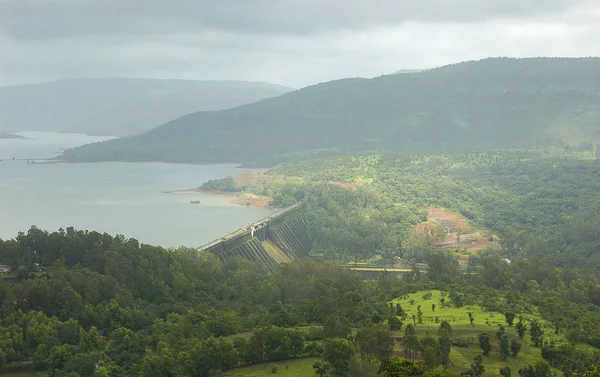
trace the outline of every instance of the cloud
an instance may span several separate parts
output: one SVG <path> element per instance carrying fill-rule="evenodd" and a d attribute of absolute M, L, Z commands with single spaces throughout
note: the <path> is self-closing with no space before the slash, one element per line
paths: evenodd
<path fill-rule="evenodd" d="M 267 81 L 298 87 L 337 78 L 361 76 L 371 77 L 405 68 L 426 68 L 459 61 L 495 56 L 581 56 L 600 55 L 600 2 L 593 0 L 225 0 L 180 0 L 175 2 L 152 0 L 0 0 L 0 80 L 4 85 L 80 76 L 117 76 L 202 79 L 235 79 Z"/>
<path fill-rule="evenodd" d="M 511 18 L 519 19 L 544 15 L 559 14 L 586 4 L 587 0 L 375 0 L 181 0 L 174 2 L 159 0 L 5 0 L 0 4 L 6 19 L 1 30 L 14 39 L 43 39 L 96 34 L 159 34 L 195 30 L 209 30 L 251 33 L 307 34 L 342 29 L 360 29 L 385 25 L 396 25 L 411 21 L 434 22 L 475 22 Z"/>

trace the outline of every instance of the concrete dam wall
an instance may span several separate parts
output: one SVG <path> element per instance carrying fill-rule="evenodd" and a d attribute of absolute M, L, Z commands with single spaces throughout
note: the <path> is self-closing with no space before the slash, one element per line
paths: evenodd
<path fill-rule="evenodd" d="M 197 249 L 213 253 L 222 260 L 234 257 L 240 257 L 250 260 L 259 262 L 272 272 L 280 264 L 308 256 L 312 242 L 308 237 L 306 224 L 305 203 L 302 202 L 291 206 L 278 212 L 273 215 L 226 234 L 219 239 L 213 241 Z"/>

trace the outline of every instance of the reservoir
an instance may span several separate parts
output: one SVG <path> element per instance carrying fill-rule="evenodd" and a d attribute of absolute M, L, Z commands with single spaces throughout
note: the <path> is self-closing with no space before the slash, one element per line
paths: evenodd
<path fill-rule="evenodd" d="M 58 154 L 62 148 L 70 148 L 92 142 L 104 140 L 111 137 L 92 137 L 85 135 L 38 132 L 18 133 L 27 139 L 0 139 L 0 239 L 14 238 L 20 231 L 25 232 L 33 225 L 49 231 L 70 226 L 134 238 L 144 243 L 173 247 L 184 246 L 197 247 L 220 236 L 225 233 L 271 214 L 269 209 L 245 207 L 229 203 L 227 197 L 202 193 L 168 194 L 164 192 L 197 187 L 209 180 L 254 170 L 250 169 L 239 169 L 234 165 L 193 165 L 158 163 L 133 163 L 111 162 L 76 164 L 54 163 L 27 163 L 28 159 L 52 158 Z"/>

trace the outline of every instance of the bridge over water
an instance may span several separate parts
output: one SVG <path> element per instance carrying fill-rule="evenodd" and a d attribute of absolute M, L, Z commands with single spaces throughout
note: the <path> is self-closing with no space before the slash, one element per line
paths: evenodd
<path fill-rule="evenodd" d="M 272 272 L 279 264 L 306 257 L 310 251 L 311 243 L 307 233 L 305 209 L 305 202 L 300 202 L 282 210 L 268 217 L 235 230 L 224 235 L 220 238 L 212 241 L 197 249 L 211 252 L 222 260 L 238 256 L 250 260 L 259 262 L 266 266 Z"/>

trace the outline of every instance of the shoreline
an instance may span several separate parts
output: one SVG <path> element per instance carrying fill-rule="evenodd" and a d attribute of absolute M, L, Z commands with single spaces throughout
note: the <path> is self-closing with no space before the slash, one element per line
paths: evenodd
<path fill-rule="evenodd" d="M 63 159 L 63 152 L 57 156 L 49 158 L 50 159 L 60 163 L 83 163 L 81 164 L 90 163 L 112 162 L 133 163 L 163 163 L 170 164 L 193 165 L 232 165 L 237 169 L 246 169 L 255 170 L 263 172 L 268 170 L 277 164 L 253 164 L 222 161 L 208 161 L 204 162 L 200 161 L 173 160 L 157 159 L 143 159 L 139 160 L 131 159 L 114 159 L 116 160 L 108 159 Z M 79 147 L 67 148 L 70 149 L 74 149 Z"/>
<path fill-rule="evenodd" d="M 239 191 L 240 192 L 230 192 L 215 190 L 211 190 L 198 187 L 196 188 L 191 188 L 178 190 L 164 191 L 165 194 L 187 194 L 200 193 L 220 196 L 226 198 L 229 203 L 241 206 L 256 208 L 260 208 L 272 210 L 276 210 L 277 208 L 270 205 L 270 198 L 266 197 L 260 197 Z"/>

